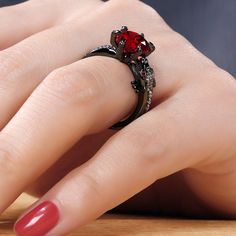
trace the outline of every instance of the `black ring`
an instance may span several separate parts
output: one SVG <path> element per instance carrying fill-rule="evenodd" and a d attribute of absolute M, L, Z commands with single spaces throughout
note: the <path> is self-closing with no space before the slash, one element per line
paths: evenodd
<path fill-rule="evenodd" d="M 127 125 L 140 116 L 148 111 L 150 108 L 153 91 L 153 89 L 156 85 L 156 82 L 153 69 L 149 65 L 148 61 L 146 57 L 152 53 L 155 49 L 155 47 L 150 41 L 149 43 L 144 39 L 144 35 L 129 31 L 128 31 L 128 27 L 124 26 L 119 30 L 112 31 L 111 36 L 111 45 L 106 45 L 98 47 L 89 52 L 85 57 L 98 56 L 105 56 L 115 58 L 129 66 L 135 79 L 130 83 L 138 95 L 138 102 L 136 107 L 134 111 L 128 118 L 117 123 L 111 126 L 110 129 L 120 129 Z M 126 44 L 130 39 L 127 38 L 130 34 L 136 37 L 136 43 L 138 46 L 134 50 L 136 51 L 129 52 L 126 50 Z M 120 41 L 117 43 L 117 37 L 120 37 Z M 140 41 L 142 44 L 138 45 Z"/>

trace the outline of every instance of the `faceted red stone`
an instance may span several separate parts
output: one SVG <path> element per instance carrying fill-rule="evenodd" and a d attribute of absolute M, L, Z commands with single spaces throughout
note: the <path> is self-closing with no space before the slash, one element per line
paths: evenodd
<path fill-rule="evenodd" d="M 141 46 L 143 54 L 144 55 L 148 54 L 150 52 L 150 48 L 148 43 L 144 38 L 143 36 L 135 32 L 131 31 L 126 31 L 122 33 L 117 35 L 115 39 L 117 46 L 120 42 L 121 41 L 125 39 L 126 41 L 126 43 L 124 49 L 124 53 L 129 55 L 133 53 L 137 52 L 138 45 L 139 46 Z"/>

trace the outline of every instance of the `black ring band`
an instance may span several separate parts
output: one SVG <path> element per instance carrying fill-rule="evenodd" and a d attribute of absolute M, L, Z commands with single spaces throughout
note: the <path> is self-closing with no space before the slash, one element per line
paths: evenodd
<path fill-rule="evenodd" d="M 98 56 L 105 56 L 117 59 L 129 66 L 129 67 L 132 72 L 134 79 L 131 84 L 135 91 L 138 95 L 138 102 L 136 107 L 134 111 L 128 118 L 117 123 L 111 126 L 110 129 L 120 129 L 127 125 L 140 116 L 148 111 L 150 107 L 153 91 L 153 89 L 156 85 L 156 81 L 154 77 L 154 71 L 149 65 L 148 61 L 146 57 L 148 55 L 155 50 L 154 44 L 150 43 L 147 45 L 150 49 L 148 53 L 144 54 L 141 46 L 138 46 L 136 52 L 128 55 L 124 52 L 125 45 L 128 40 L 122 40 L 118 45 L 115 41 L 115 37 L 119 34 L 119 35 L 125 32 L 130 32 L 127 27 L 122 27 L 122 29 L 118 31 L 113 31 L 111 35 L 111 45 L 106 45 L 98 47 L 89 52 L 85 57 Z M 141 37 L 141 39 L 145 40 L 143 34 L 142 34 L 137 36 Z"/>

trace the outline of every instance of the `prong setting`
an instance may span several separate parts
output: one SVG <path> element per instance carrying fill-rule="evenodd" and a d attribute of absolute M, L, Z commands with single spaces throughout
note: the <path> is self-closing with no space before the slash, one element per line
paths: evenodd
<path fill-rule="evenodd" d="M 153 94 L 153 89 L 156 85 L 155 75 L 153 69 L 149 65 L 147 57 L 149 55 L 156 49 L 152 42 L 148 42 L 144 37 L 143 33 L 139 34 L 132 31 L 128 31 L 128 26 L 122 26 L 121 30 L 116 30 L 112 31 L 111 35 L 110 40 L 111 45 L 106 45 L 100 46 L 91 51 L 86 57 L 99 55 L 100 56 L 106 56 L 114 58 L 126 64 L 130 69 L 134 77 L 134 79 L 131 83 L 133 89 L 138 95 L 138 103 L 133 113 L 127 118 L 117 123 L 110 128 L 112 129 L 119 129 L 123 127 L 131 122 L 146 112 L 151 108 L 151 102 Z"/>
<path fill-rule="evenodd" d="M 137 60 L 142 54 L 142 50 L 141 46 L 138 46 L 137 48 L 137 52 L 130 55 L 131 60 Z"/>
<path fill-rule="evenodd" d="M 127 41 L 123 39 L 122 42 L 121 40 L 117 48 L 116 55 L 119 60 L 122 61 L 124 56 L 124 53 L 123 53 L 126 42 Z"/>
<path fill-rule="evenodd" d="M 111 37 L 110 42 L 112 46 L 116 48 L 117 46 L 115 39 L 116 39 L 116 35 L 120 33 L 120 31 L 118 30 L 113 30 L 111 34 Z"/>
<path fill-rule="evenodd" d="M 126 26 L 122 26 L 121 30 L 120 30 L 123 34 L 123 32 L 127 32 L 128 31 L 128 27 Z"/>
<path fill-rule="evenodd" d="M 117 50 L 117 58 L 120 60 L 124 60 L 125 63 L 130 62 L 137 60 L 141 57 L 146 57 L 150 55 L 155 49 L 155 47 L 151 42 L 147 42 L 144 37 L 144 33 L 138 34 L 134 32 L 128 31 L 128 27 L 126 26 L 122 26 L 120 30 L 116 30 L 112 31 L 111 36 L 110 42 L 113 47 Z M 130 51 L 129 47 L 135 47 L 133 46 L 134 44 L 133 43 L 129 43 L 132 37 L 139 37 L 134 42 L 138 43 L 136 49 L 134 48 Z M 136 35 L 134 36 L 130 36 L 131 33 L 131 35 Z"/>
<path fill-rule="evenodd" d="M 151 53 L 154 51 L 155 51 L 155 47 L 153 43 L 151 42 L 149 42 L 149 45 Z"/>

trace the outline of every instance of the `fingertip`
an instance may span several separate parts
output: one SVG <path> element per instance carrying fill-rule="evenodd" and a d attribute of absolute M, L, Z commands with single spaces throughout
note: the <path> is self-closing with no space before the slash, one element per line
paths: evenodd
<path fill-rule="evenodd" d="M 55 203 L 51 201 L 44 201 L 35 207 L 29 212 L 17 221 L 14 226 L 14 231 L 17 236 L 42 236 L 46 234 L 50 231 L 56 226 L 59 221 L 60 217 L 59 210 Z"/>

